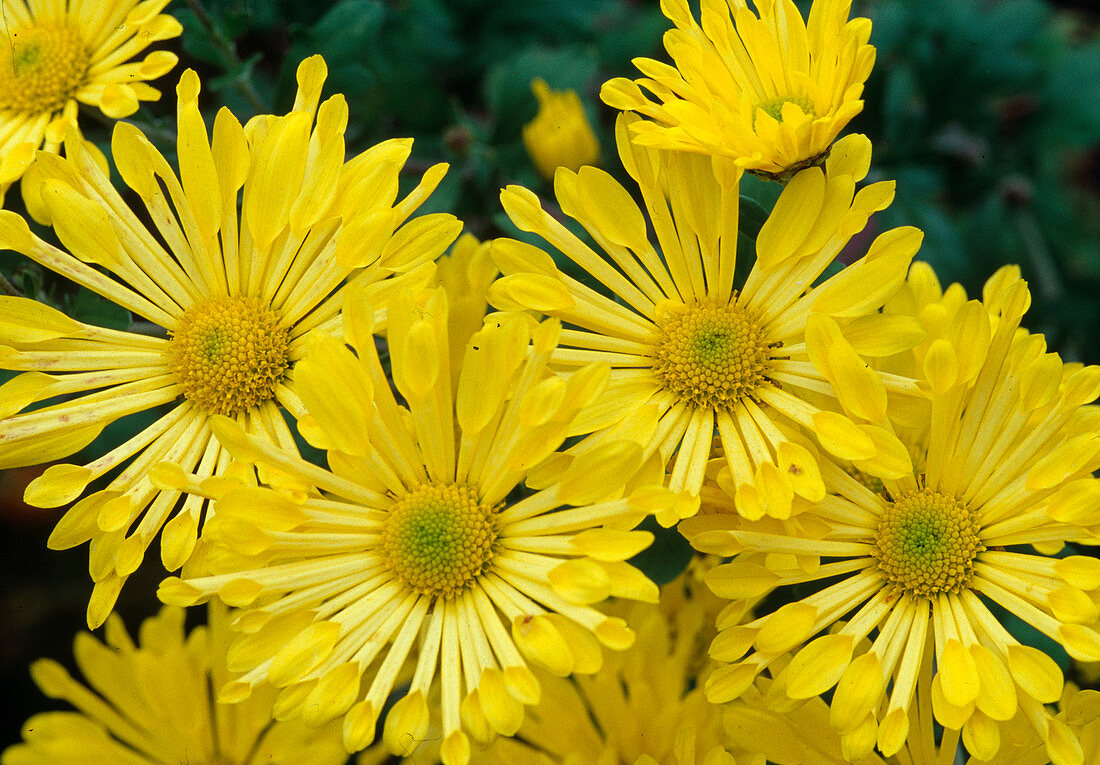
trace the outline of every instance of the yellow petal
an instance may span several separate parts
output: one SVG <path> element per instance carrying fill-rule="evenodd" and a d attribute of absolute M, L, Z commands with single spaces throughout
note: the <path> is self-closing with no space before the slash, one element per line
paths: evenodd
<path fill-rule="evenodd" d="M 570 309 L 576 304 L 567 286 L 557 278 L 534 273 L 517 273 L 499 278 L 489 289 L 488 298 L 489 303 L 500 310 L 534 310 L 546 313 Z"/>
<path fill-rule="evenodd" d="M 181 78 L 177 87 L 177 154 L 181 182 L 196 224 L 205 242 L 219 230 L 222 206 L 218 176 L 204 122 L 198 107 L 199 79 L 193 70 L 187 70 Z"/>
<path fill-rule="evenodd" d="M 618 440 L 599 445 L 575 457 L 562 476 L 559 485 L 559 498 L 562 503 L 578 506 L 611 500 L 620 496 L 625 483 L 631 479 L 643 463 L 643 450 L 640 444 L 624 440 Z"/>
<path fill-rule="evenodd" d="M 369 427 L 372 417 L 372 403 L 373 387 L 369 373 L 359 361 L 343 343 L 322 333 L 314 333 L 309 343 L 306 355 L 294 367 L 294 389 L 332 447 L 352 455 L 361 456 L 366 455 Z M 331 384 L 334 379 L 343 383 L 338 387 Z"/>
<path fill-rule="evenodd" d="M 611 580 L 604 568 L 597 562 L 586 559 L 575 559 L 562 562 L 549 572 L 548 580 L 555 592 L 569 602 L 584 605 L 602 601 L 611 595 Z"/>
<path fill-rule="evenodd" d="M 799 173 L 787 184 L 757 236 L 756 245 L 758 266 L 765 269 L 772 269 L 792 255 L 802 243 L 813 226 L 824 203 L 825 181 L 824 173 L 819 168 L 811 168 Z"/>
<path fill-rule="evenodd" d="M 486 719 L 496 733 L 503 736 L 512 736 L 517 733 L 524 718 L 524 706 L 509 693 L 500 670 L 495 668 L 488 668 L 482 672 L 477 688 L 482 709 Z"/>
<path fill-rule="evenodd" d="M 139 101 L 134 88 L 124 84 L 116 83 L 107 83 L 100 94 L 98 107 L 108 117 L 115 120 L 122 119 L 136 112 L 139 107 Z"/>
<path fill-rule="evenodd" d="M 82 324 L 71 319 L 63 313 L 38 301 L 20 297 L 0 296 L 0 344 L 19 346 L 26 343 L 38 343 L 59 338 L 78 336 L 82 330 Z"/>
<path fill-rule="evenodd" d="M 268 670 L 267 677 L 274 684 L 278 686 L 285 685 L 302 680 L 304 676 L 328 658 L 342 632 L 341 626 L 337 622 L 323 621 L 312 624 L 286 643 L 275 656 Z"/>
<path fill-rule="evenodd" d="M 1029 646 L 1010 644 L 1007 648 L 1008 667 L 1012 677 L 1021 690 L 1033 699 L 1042 703 L 1053 703 L 1061 696 L 1063 685 L 1063 676 L 1057 664 L 1045 653 Z"/>
<path fill-rule="evenodd" d="M 824 497 L 826 492 L 817 461 L 807 449 L 793 442 L 783 441 L 777 446 L 777 465 L 788 480 L 795 493 L 811 502 L 820 502 Z"/>
<path fill-rule="evenodd" d="M 938 338 L 931 344 L 925 356 L 923 372 L 931 387 L 934 394 L 942 396 L 959 381 L 959 366 L 954 347 L 946 339 Z"/>
<path fill-rule="evenodd" d="M 649 547 L 655 537 L 649 531 L 622 531 L 604 528 L 592 528 L 583 531 L 573 537 L 573 545 L 585 554 L 599 561 L 623 561 L 634 556 Z"/>
<path fill-rule="evenodd" d="M 512 635 L 517 647 L 530 662 L 554 675 L 565 677 L 573 671 L 574 659 L 572 652 L 560 633 L 544 615 L 518 616 L 513 620 Z"/>
<path fill-rule="evenodd" d="M 884 686 L 881 663 L 877 654 L 867 653 L 856 657 L 845 671 L 837 685 L 830 708 L 830 723 L 839 733 L 847 733 L 857 730 L 881 699 Z"/>
<path fill-rule="evenodd" d="M 390 754 L 401 756 L 409 754 L 410 742 L 418 742 L 424 740 L 429 728 L 430 720 L 430 711 L 422 693 L 418 689 L 398 700 L 386 715 L 383 732 L 383 740 Z"/>
<path fill-rule="evenodd" d="M 755 645 L 758 651 L 765 654 L 779 654 L 787 652 L 802 642 L 813 633 L 814 625 L 818 615 L 818 608 L 805 603 L 796 602 L 785 604 L 771 614 L 756 636 Z"/>
<path fill-rule="evenodd" d="M 847 417 L 833 412 L 822 411 L 812 414 L 813 430 L 822 446 L 831 453 L 841 458 L 850 460 L 869 459 L 876 454 L 875 443 L 869 436 Z"/>
<path fill-rule="evenodd" d="M 355 752 L 367 748 L 374 740 L 379 712 L 369 700 L 364 699 L 353 705 L 344 718 L 343 727 L 343 737 L 345 748 L 350 752 Z"/>
<path fill-rule="evenodd" d="M 980 682 L 980 690 L 975 702 L 975 707 L 986 716 L 994 720 L 1005 721 L 1012 719 L 1017 710 L 1017 697 L 1015 685 L 1007 667 L 989 648 L 979 644 L 974 644 L 969 647 Z"/>
<path fill-rule="evenodd" d="M 1057 631 L 1057 637 L 1070 656 L 1078 661 L 1089 662 L 1100 661 L 1100 633 L 1082 624 L 1062 624 Z"/>
<path fill-rule="evenodd" d="M 27 503 L 35 507 L 46 508 L 58 507 L 74 500 L 83 492 L 87 485 L 94 477 L 92 471 L 83 466 L 61 464 L 50 466 L 27 486 L 24 498 Z"/>
<path fill-rule="evenodd" d="M 859 470 L 884 479 L 899 479 L 913 474 L 912 458 L 907 448 L 897 437 L 883 428 L 865 424 L 858 427 L 873 443 L 876 451 L 873 458 L 853 460 L 853 465 Z"/>
<path fill-rule="evenodd" d="M 1000 734 L 999 727 L 995 721 L 980 712 L 975 712 L 964 725 L 962 731 L 962 740 L 968 753 L 977 760 L 992 761 L 1000 747 Z"/>
<path fill-rule="evenodd" d="M 43 200 L 49 209 L 53 225 L 59 238 L 68 250 L 77 258 L 113 269 L 117 267 L 124 254 L 106 210 L 61 181 L 44 180 L 41 188 Z"/>
<path fill-rule="evenodd" d="M 945 699 L 954 706 L 963 707 L 975 701 L 980 690 L 980 682 L 975 662 L 971 654 L 959 640 L 949 639 L 938 657 L 940 678 Z"/>
<path fill-rule="evenodd" d="M 833 634 L 819 637 L 807 645 L 797 653 L 785 671 L 788 676 L 788 696 L 794 699 L 807 699 L 823 693 L 837 683 L 851 661 L 855 640 L 849 635 Z"/>

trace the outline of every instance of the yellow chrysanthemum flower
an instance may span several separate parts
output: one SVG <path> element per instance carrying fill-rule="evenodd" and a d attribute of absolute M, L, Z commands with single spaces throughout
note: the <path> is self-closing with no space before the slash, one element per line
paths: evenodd
<path fill-rule="evenodd" d="M 820 163 L 845 125 L 862 110 L 861 90 L 874 65 L 875 49 L 867 44 L 872 24 L 865 18 L 847 20 L 852 0 L 815 0 L 806 23 L 792 0 L 755 0 L 759 16 L 742 0 L 702 0 L 702 27 L 693 17 L 687 0 L 662 0 L 662 9 L 676 27 L 665 34 L 665 46 L 676 67 L 641 57 L 633 61 L 646 77 L 635 82 L 619 77 L 605 84 L 600 97 L 616 109 L 636 111 L 652 119 L 633 125 L 634 139 L 643 144 L 712 155 L 764 176 L 785 180 L 800 169 Z"/>
<path fill-rule="evenodd" d="M 152 325 L 152 333 L 112 330 L 84 324 L 33 300 L 0 296 L 0 368 L 25 371 L 0 388 L 0 468 L 39 464 L 73 454 L 91 442 L 110 421 L 170 404 L 156 421 L 110 452 L 84 465 L 52 465 L 27 488 L 26 501 L 38 507 L 58 507 L 80 497 L 90 482 L 120 469 L 107 486 L 76 503 L 59 522 L 48 543 L 57 550 L 91 541 L 90 572 L 95 584 L 88 610 L 89 625 L 99 626 L 110 612 L 125 579 L 138 568 L 152 539 L 162 530 L 161 557 L 169 571 L 182 566 L 194 549 L 204 503 L 191 497 L 175 512 L 179 492 L 158 490 L 148 479 L 149 468 L 163 459 L 205 476 L 225 471 L 231 461 L 206 424 L 212 415 L 227 415 L 273 443 L 293 449 L 293 439 L 280 408 L 295 416 L 303 412 L 289 367 L 302 354 L 307 335 L 318 327 L 338 327 L 342 285 L 349 276 L 370 287 L 371 298 L 432 277 L 432 262 L 457 235 L 461 225 L 451 214 L 408 218 L 444 175 L 445 165 L 432 168 L 413 192 L 397 202 L 398 174 L 410 152 L 410 140 L 386 141 L 345 163 L 346 102 L 339 95 L 317 106 L 327 68 L 318 56 L 300 65 L 298 98 L 290 115 L 257 117 L 243 128 L 226 109 L 217 116 L 210 142 L 198 108 L 199 79 L 190 70 L 179 82 L 179 178 L 139 130 L 123 122 L 116 125 L 112 149 L 120 176 L 143 201 L 156 229 L 152 232 L 128 206 L 78 140 L 66 143 L 66 158 L 41 151 L 24 185 L 71 255 L 32 235 L 22 217 L 0 210 L 0 242 L 126 308 Z M 66 397 L 40 409 L 22 411 L 31 403 Z"/>
<path fill-rule="evenodd" d="M 160 92 L 146 83 L 167 73 L 178 62 L 176 54 L 166 51 L 153 51 L 140 62 L 130 61 L 152 44 L 178 36 L 183 28 L 173 17 L 160 13 L 170 0 L 105 0 L 95 3 L 40 0 L 2 0 L 0 7 L 0 124 L 0 203 L 9 186 L 21 177 L 40 147 L 56 153 L 68 130 L 77 126 L 78 102 L 99 108 L 108 118 L 119 119 L 135 113 L 140 102 L 160 99 Z"/>
<path fill-rule="evenodd" d="M 345 341 L 319 336 L 294 372 L 309 415 L 298 420 L 306 439 L 328 450 L 329 471 L 310 464 L 221 417 L 214 430 L 235 457 L 268 465 L 296 484 L 283 492 L 194 479 L 167 465 L 157 469 L 158 479 L 218 499 L 207 533 L 212 541 L 209 576 L 166 579 L 158 592 L 165 602 L 190 605 L 215 596 L 242 609 L 235 623 L 245 633 L 231 652 L 232 667 L 246 673 L 221 693 L 226 702 L 245 697 L 254 683 L 268 681 L 281 688 L 277 714 L 319 721 L 344 716 L 344 736 L 349 752 L 369 746 L 400 669 L 410 660 L 416 667 L 406 693 L 387 714 L 382 738 L 393 753 L 404 754 L 427 733 L 434 690 L 439 688 L 443 763 L 466 763 L 471 743 L 518 731 L 526 705 L 537 703 L 540 687 L 528 663 L 560 675 L 598 670 L 602 646 L 625 650 L 635 638 L 623 620 L 600 613 L 591 605 L 612 596 L 655 602 L 658 588 L 625 560 L 649 545 L 652 534 L 631 530 L 654 506 L 679 500 L 661 487 L 626 488 L 643 461 L 639 444 L 613 441 L 546 477 L 539 465 L 561 444 L 579 413 L 607 382 L 606 366 L 589 364 L 565 380 L 546 368 L 560 329 L 552 320 L 532 330 L 529 316 L 516 315 L 489 322 L 468 340 L 456 387 L 450 384 L 448 305 L 443 288 L 395 296 L 388 310 L 393 385 L 408 408 L 399 404 L 376 354 L 369 307 L 354 295 L 344 300 Z M 519 498 L 512 492 L 524 480 L 533 493 Z"/>
<path fill-rule="evenodd" d="M 893 182 L 874 183 L 856 192 L 855 185 L 868 171 L 871 144 L 855 135 L 838 144 L 825 167 L 805 170 L 787 186 L 756 240 L 756 262 L 740 290 L 735 289 L 739 205 L 737 173 L 718 182 L 706 157 L 635 146 L 626 136 L 632 118 L 624 115 L 616 128 L 622 163 L 639 185 L 657 242 L 652 244 L 644 216 L 626 189 L 600 169 L 558 170 L 555 187 L 561 209 L 582 224 L 607 255 L 602 257 L 541 207 L 535 194 L 515 185 L 502 192 L 503 205 L 518 228 L 539 235 L 615 296 L 613 300 L 561 272 L 544 250 L 515 240 L 495 239 L 490 253 L 505 276 L 490 287 L 489 302 L 501 309 L 534 309 L 569 323 L 552 361 L 562 369 L 601 360 L 612 365 L 611 384 L 598 405 L 576 424 L 578 432 L 600 431 L 588 445 L 625 430 L 647 446 L 660 471 L 671 461 L 671 489 L 700 493 L 716 427 L 736 492 L 738 510 L 750 517 L 786 517 L 825 493 L 808 451 L 795 442 L 793 431 L 809 429 L 833 454 L 859 462 L 868 471 L 897 476 L 910 470 L 908 464 L 879 449 L 887 440 L 885 405 L 888 394 L 917 395 L 914 382 L 897 376 L 872 373 L 859 355 L 891 355 L 911 346 L 923 334 L 913 318 L 885 317 L 876 310 L 901 283 L 922 236 L 916 228 L 898 228 L 878 236 L 865 257 L 819 284 L 816 280 L 872 213 L 885 207 L 893 196 Z M 666 526 L 678 520 L 665 513 L 657 517 Z"/>
<path fill-rule="evenodd" d="M 208 625 L 184 634 L 184 611 L 170 606 L 143 622 L 136 645 L 116 614 L 108 620 L 105 632 L 106 646 L 90 634 L 80 633 L 73 644 L 76 661 L 88 685 L 76 681 L 60 663 L 42 658 L 30 667 L 35 682 L 48 697 L 69 702 L 77 711 L 53 711 L 32 716 L 23 727 L 23 742 L 6 748 L 0 760 L 5 765 L 176 765 L 180 763 L 215 763 L 219 765 L 280 764 L 342 765 L 347 760 L 338 724 L 315 728 L 298 721 L 273 720 L 274 688 L 263 687 L 238 706 L 216 704 L 210 692 L 234 677 L 226 669 L 226 652 L 230 634 L 224 606 L 211 604 Z"/>
<path fill-rule="evenodd" d="M 828 586 L 746 624 L 721 631 L 710 654 L 729 665 L 709 678 L 706 695 L 717 703 L 735 698 L 775 660 L 831 626 L 834 631 L 811 640 L 775 678 L 789 699 L 806 699 L 833 689 L 830 718 L 854 760 L 876 746 L 888 757 L 900 751 L 916 722 L 929 730 L 913 733 L 928 739 L 934 721 L 957 733 L 972 756 L 990 760 L 997 753 L 1001 725 L 1019 712 L 1035 727 L 1054 763 L 1081 763 L 1080 746 L 1070 730 L 1044 708 L 1060 697 L 1064 681 L 1056 663 L 1041 651 L 1021 644 L 1002 627 L 990 604 L 1007 610 L 1063 646 L 1076 660 L 1100 659 L 1100 634 L 1095 630 L 1100 596 L 1100 560 L 1089 556 L 1047 557 L 1027 548 L 1057 549 L 1067 540 L 1095 541 L 1100 530 L 1100 481 L 1091 474 L 1100 467 L 1100 409 L 1087 405 L 1100 395 L 1100 368 L 1066 364 L 1046 350 L 1043 338 L 1019 329 L 1031 297 L 1016 271 L 1004 269 L 987 282 L 983 301 L 918 300 L 929 338 L 916 349 L 930 399 L 921 436 L 908 441 L 921 445 L 920 472 L 872 486 L 826 460 L 819 465 L 830 494 L 811 511 L 789 521 L 750 522 L 733 514 L 698 516 L 680 528 L 706 552 L 739 556 L 707 575 L 712 589 L 726 598 L 750 597 L 773 587 L 829 581 Z M 925 279 L 914 294 L 933 286 Z"/>
<path fill-rule="evenodd" d="M 535 79 L 532 84 L 532 89 L 539 103 L 539 110 L 535 118 L 523 127 L 522 136 L 525 147 L 534 164 L 544 178 L 552 180 L 557 167 L 565 167 L 574 171 L 585 165 L 595 164 L 599 160 L 600 150 L 599 142 L 585 114 L 583 106 L 576 92 L 572 90 L 552 91 L 543 79 Z"/>
<path fill-rule="evenodd" d="M 688 574 L 662 587 L 660 604 L 616 604 L 608 611 L 622 616 L 637 630 L 637 641 L 628 651 L 612 655 L 594 674 L 572 678 L 541 676 L 542 696 L 538 706 L 532 708 L 514 738 L 501 738 L 471 760 L 474 765 L 584 765 L 588 764 L 673 765 L 732 765 L 735 752 L 723 730 L 723 708 L 707 702 L 697 681 L 706 661 L 705 652 L 721 602 L 712 597 L 699 582 L 693 585 Z"/>

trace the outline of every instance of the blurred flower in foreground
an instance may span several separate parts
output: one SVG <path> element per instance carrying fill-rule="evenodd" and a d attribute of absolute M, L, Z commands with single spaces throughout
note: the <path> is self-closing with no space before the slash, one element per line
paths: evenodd
<path fill-rule="evenodd" d="M 192 496 L 175 512 L 179 492 L 158 490 L 148 479 L 149 468 L 163 459 L 206 477 L 226 470 L 231 460 L 207 427 L 211 415 L 227 415 L 273 443 L 293 449 L 294 440 L 280 407 L 296 417 L 302 410 L 289 368 L 303 351 L 307 334 L 320 327 L 338 327 L 342 287 L 351 274 L 373 300 L 411 281 L 430 279 L 435 259 L 457 235 L 461 224 L 449 214 L 409 218 L 443 176 L 446 166 L 436 165 L 407 197 L 396 202 L 399 173 L 412 148 L 409 140 L 386 141 L 345 163 L 346 101 L 339 94 L 317 107 L 327 68 L 319 56 L 300 65 L 298 98 L 290 115 L 257 117 L 243 128 L 226 108 L 219 113 L 209 142 L 198 106 L 199 80 L 190 69 L 179 83 L 179 177 L 139 130 L 123 122 L 115 127 L 112 151 L 121 177 L 142 199 L 157 229 L 152 232 L 126 204 L 78 140 L 66 142 L 66 158 L 41 151 L 23 183 L 25 196 L 52 225 L 71 255 L 35 237 L 20 216 L 0 210 L 0 242 L 167 330 L 168 338 L 86 325 L 31 299 L 0 297 L 0 368 L 26 371 L 0 388 L 0 468 L 38 464 L 73 454 L 89 444 L 109 422 L 171 403 L 168 411 L 121 445 L 84 466 L 52 465 L 26 489 L 27 503 L 55 508 L 78 498 L 90 482 L 120 468 L 107 487 L 77 502 L 59 522 L 48 543 L 56 550 L 90 541 L 90 572 L 95 585 L 88 609 L 89 626 L 99 626 L 111 610 L 125 579 L 138 568 L 151 541 L 162 529 L 161 556 L 168 571 L 181 567 L 194 550 L 204 503 Z M 27 405 L 64 395 L 66 400 L 20 414 Z"/>
<path fill-rule="evenodd" d="M 30 718 L 23 727 L 23 741 L 3 751 L 2 765 L 104 765 L 162 765 L 166 763 L 281 764 L 341 765 L 347 760 L 337 724 L 315 729 L 299 721 L 275 721 L 272 716 L 275 689 L 263 687 L 241 705 L 217 705 L 210 694 L 232 677 L 226 670 L 226 652 L 229 636 L 225 607 L 214 603 L 209 610 L 209 624 L 184 635 L 184 611 L 170 606 L 143 622 L 136 645 L 116 614 L 108 620 L 105 631 L 106 646 L 87 632 L 77 635 L 73 653 L 88 686 L 76 681 L 58 662 L 41 658 L 30 667 L 35 682 L 48 697 L 66 701 L 77 710 L 40 713 Z"/>
<path fill-rule="evenodd" d="M 145 82 L 166 74 L 178 62 L 175 53 L 157 50 L 138 63 L 129 61 L 151 44 L 178 36 L 183 28 L 172 16 L 159 13 L 170 0 L 103 0 L 93 3 L 39 0 L 2 0 L 0 22 L 0 203 L 8 187 L 21 177 L 39 146 L 56 153 L 69 128 L 77 126 L 78 102 L 99 108 L 110 119 L 120 119 L 137 111 L 140 101 L 159 100 L 160 92 Z"/>
<path fill-rule="evenodd" d="M 872 23 L 863 17 L 848 21 L 851 0 L 815 0 L 806 23 L 792 0 L 756 0 L 759 17 L 750 10 L 745 0 L 702 0 L 702 27 L 694 20 L 687 0 L 664 0 L 662 9 L 676 27 L 665 34 L 665 46 L 676 67 L 641 57 L 633 61 L 646 77 L 636 81 L 617 77 L 604 85 L 600 96 L 611 107 L 638 112 L 652 119 L 633 125 L 635 140 L 647 145 L 698 152 L 726 158 L 741 168 L 784 181 L 802 167 L 821 163 L 839 132 L 863 108 L 862 88 L 873 67 L 875 51 L 868 43 Z"/>
<path fill-rule="evenodd" d="M 551 90 L 543 79 L 535 79 L 532 84 L 532 89 L 539 102 L 539 110 L 534 120 L 524 125 L 522 133 L 524 145 L 535 166 L 546 179 L 552 180 L 558 167 L 566 167 L 574 172 L 582 166 L 594 164 L 599 160 L 600 148 L 598 140 L 585 114 L 583 106 L 576 92 L 572 90 L 558 91 Z"/>
<path fill-rule="evenodd" d="M 690 765 L 731 765 L 734 761 L 722 726 L 723 708 L 707 702 L 697 681 L 706 661 L 706 645 L 713 631 L 713 621 L 722 604 L 699 583 L 690 583 L 690 572 L 661 588 L 661 604 L 614 604 L 607 611 L 621 615 L 637 630 L 637 642 L 627 651 L 611 655 L 597 671 L 572 678 L 540 677 L 542 696 L 539 705 L 531 709 L 515 738 L 501 738 L 471 761 L 477 765 L 554 765 L 562 763 L 610 763 Z"/>
<path fill-rule="evenodd" d="M 212 546 L 207 576 L 165 579 L 158 592 L 163 601 L 188 606 L 216 596 L 242 609 L 235 624 L 244 633 L 231 651 L 232 668 L 246 672 L 220 694 L 226 702 L 246 697 L 255 683 L 268 681 L 283 689 L 277 702 L 282 714 L 319 722 L 344 715 L 344 738 L 350 752 L 372 743 L 378 718 L 387 710 L 382 737 L 393 754 L 406 754 L 426 737 L 433 707 L 439 704 L 442 721 L 441 757 L 448 765 L 467 762 L 474 741 L 516 733 L 524 718 L 524 706 L 537 703 L 541 691 L 529 663 L 561 676 L 599 669 L 602 645 L 622 651 L 635 637 L 624 621 L 601 613 L 591 606 L 611 596 L 655 602 L 658 588 L 625 560 L 650 545 L 651 533 L 631 530 L 657 505 L 677 500 L 658 486 L 625 491 L 641 463 L 641 446 L 621 440 L 576 461 L 550 481 L 536 467 L 560 445 L 580 412 L 606 385 L 607 367 L 588 364 L 566 379 L 546 369 L 560 330 L 555 320 L 535 326 L 526 315 L 499 317 L 468 339 L 456 387 L 450 381 L 447 292 L 437 288 L 394 296 L 388 310 L 393 391 L 375 350 L 370 309 L 352 293 L 344 300 L 344 340 L 318 335 L 294 372 L 308 414 L 298 424 L 308 441 L 328 450 L 329 471 L 313 465 L 222 418 L 214 419 L 215 432 L 237 459 L 266 464 L 298 483 L 298 489 L 284 492 L 195 479 L 165 465 L 157 468 L 157 479 L 216 496 L 216 513 L 207 530 Z M 397 674 L 408 661 L 416 666 L 406 694 L 388 709 Z M 533 492 L 517 498 L 513 492 L 525 479 Z"/>
<path fill-rule="evenodd" d="M 1029 548 L 1059 549 L 1065 540 L 1095 543 L 1100 527 L 1100 481 L 1091 475 L 1100 465 L 1100 409 L 1087 405 L 1100 395 L 1100 368 L 1063 364 L 1057 354 L 1046 353 L 1043 337 L 1020 330 L 1019 323 L 1031 300 L 1026 286 L 1013 269 L 1002 269 L 986 285 L 983 301 L 942 302 L 920 312 L 930 335 L 919 350 L 930 402 L 922 436 L 910 440 L 921 445 L 917 473 L 868 485 L 829 461 L 819 463 L 829 495 L 797 519 L 753 523 L 732 514 L 699 516 L 681 526 L 686 535 L 707 552 L 740 556 L 708 573 L 707 582 L 720 597 L 755 597 L 761 589 L 797 585 L 805 593 L 815 581 L 829 584 L 749 623 L 723 630 L 711 646 L 711 656 L 729 665 L 715 672 L 705 685 L 708 698 L 718 704 L 736 698 L 781 656 L 798 649 L 791 663 L 774 675 L 780 694 L 799 701 L 833 690 L 830 716 L 852 760 L 867 755 L 876 744 L 885 756 L 896 755 L 912 732 L 914 696 L 930 705 L 936 722 L 957 735 L 974 758 L 992 759 L 999 749 L 1001 726 L 1020 712 L 1037 731 L 1054 763 L 1081 763 L 1081 747 L 1071 731 L 1043 706 L 1060 698 L 1064 682 L 1057 664 L 1045 653 L 1020 643 L 1005 630 L 992 608 L 1001 607 L 1058 643 L 1076 660 L 1100 660 L 1100 636 L 1095 629 L 1100 581 L 1100 560 L 1090 556 L 1048 557 Z M 832 626 L 834 631 L 797 646 Z"/>
<path fill-rule="evenodd" d="M 623 115 L 617 126 L 618 148 L 626 170 L 637 182 L 657 240 L 652 243 L 645 217 L 628 191 L 602 170 L 558 171 L 554 188 L 562 211 L 585 226 L 613 266 L 544 210 L 535 194 L 517 185 L 503 190 L 502 203 L 517 228 L 537 234 L 604 285 L 616 298 L 610 299 L 561 272 L 547 252 L 516 240 L 495 239 L 490 252 L 504 276 L 490 287 L 489 303 L 504 310 L 533 309 L 571 324 L 551 360 L 562 369 L 601 360 L 612 365 L 611 383 L 601 401 L 576 424 L 577 432 L 600 431 L 575 449 L 589 448 L 603 438 L 628 430 L 662 471 L 671 462 L 670 489 L 700 493 L 716 427 L 737 496 L 737 509 L 751 517 L 785 517 L 823 496 L 824 486 L 807 450 L 795 442 L 795 430 L 807 428 L 834 454 L 859 461 L 870 472 L 909 470 L 877 447 L 886 443 L 885 401 L 888 393 L 917 395 L 914 382 L 869 371 L 859 354 L 895 354 L 917 342 L 921 333 L 916 322 L 885 317 L 876 310 L 901 283 L 923 234 L 905 226 L 879 235 L 863 258 L 822 282 L 819 277 L 871 214 L 886 207 L 893 197 L 893 182 L 874 183 L 855 192 L 869 167 L 871 148 L 865 136 L 850 136 L 837 146 L 824 168 L 808 168 L 788 185 L 756 239 L 756 260 L 741 290 L 734 287 L 738 252 L 738 172 L 719 183 L 706 157 L 637 146 L 626 135 L 637 116 Z M 810 337 L 806 328 L 811 316 L 834 331 Z M 678 520 L 663 512 L 657 519 L 667 526 Z"/>

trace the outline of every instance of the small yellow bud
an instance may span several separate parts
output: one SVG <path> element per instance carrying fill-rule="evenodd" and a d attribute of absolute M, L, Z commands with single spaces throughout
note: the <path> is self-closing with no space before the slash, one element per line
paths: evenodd
<path fill-rule="evenodd" d="M 532 89 L 539 103 L 539 111 L 534 119 L 523 127 L 523 140 L 528 153 L 540 173 L 546 178 L 552 180 L 556 169 L 560 166 L 576 172 L 582 166 L 596 163 L 600 153 L 599 142 L 585 115 L 580 99 L 574 90 L 554 91 L 540 78 L 532 81 Z"/>

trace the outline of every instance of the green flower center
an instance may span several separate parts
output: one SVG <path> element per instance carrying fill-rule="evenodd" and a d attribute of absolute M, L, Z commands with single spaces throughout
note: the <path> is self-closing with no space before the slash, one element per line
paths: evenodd
<path fill-rule="evenodd" d="M 90 62 L 90 52 L 77 32 L 67 26 L 46 24 L 10 31 L 0 54 L 0 111 L 36 114 L 60 111 L 68 100 L 73 98 L 85 78 Z"/>
<path fill-rule="evenodd" d="M 875 555 L 884 578 L 902 590 L 914 595 L 927 596 L 948 592 L 957 593 L 969 586 L 973 573 L 974 561 L 978 554 L 986 549 L 979 536 L 981 527 L 979 514 L 951 495 L 924 489 L 902 495 L 886 507 L 880 519 L 875 539 Z"/>
<path fill-rule="evenodd" d="M 412 590 L 431 597 L 450 598 L 463 591 L 488 569 L 493 555 L 493 546 L 497 538 L 494 509 L 480 503 L 474 490 L 465 486 L 450 484 L 423 484 L 399 500 L 390 510 L 381 535 L 382 551 L 390 569 Z"/>
<path fill-rule="evenodd" d="M 727 408 L 754 392 L 765 381 L 771 349 L 758 322 L 741 307 L 735 304 L 719 305 L 707 298 L 688 306 L 686 310 L 673 313 L 658 322 L 658 331 L 654 340 L 654 373 L 665 388 L 696 407 Z"/>
<path fill-rule="evenodd" d="M 808 98 L 803 97 L 777 96 L 761 103 L 757 108 L 765 112 L 774 119 L 779 122 L 783 122 L 782 110 L 785 103 L 792 103 L 799 107 L 804 114 L 811 116 L 817 116 L 813 104 Z"/>
<path fill-rule="evenodd" d="M 196 305 L 186 311 L 172 335 L 169 354 L 171 366 L 185 397 L 210 414 L 234 415 L 273 398 L 277 387 L 289 367 L 289 338 L 287 329 L 278 327 L 278 316 L 258 298 L 230 296 L 217 298 Z"/>

